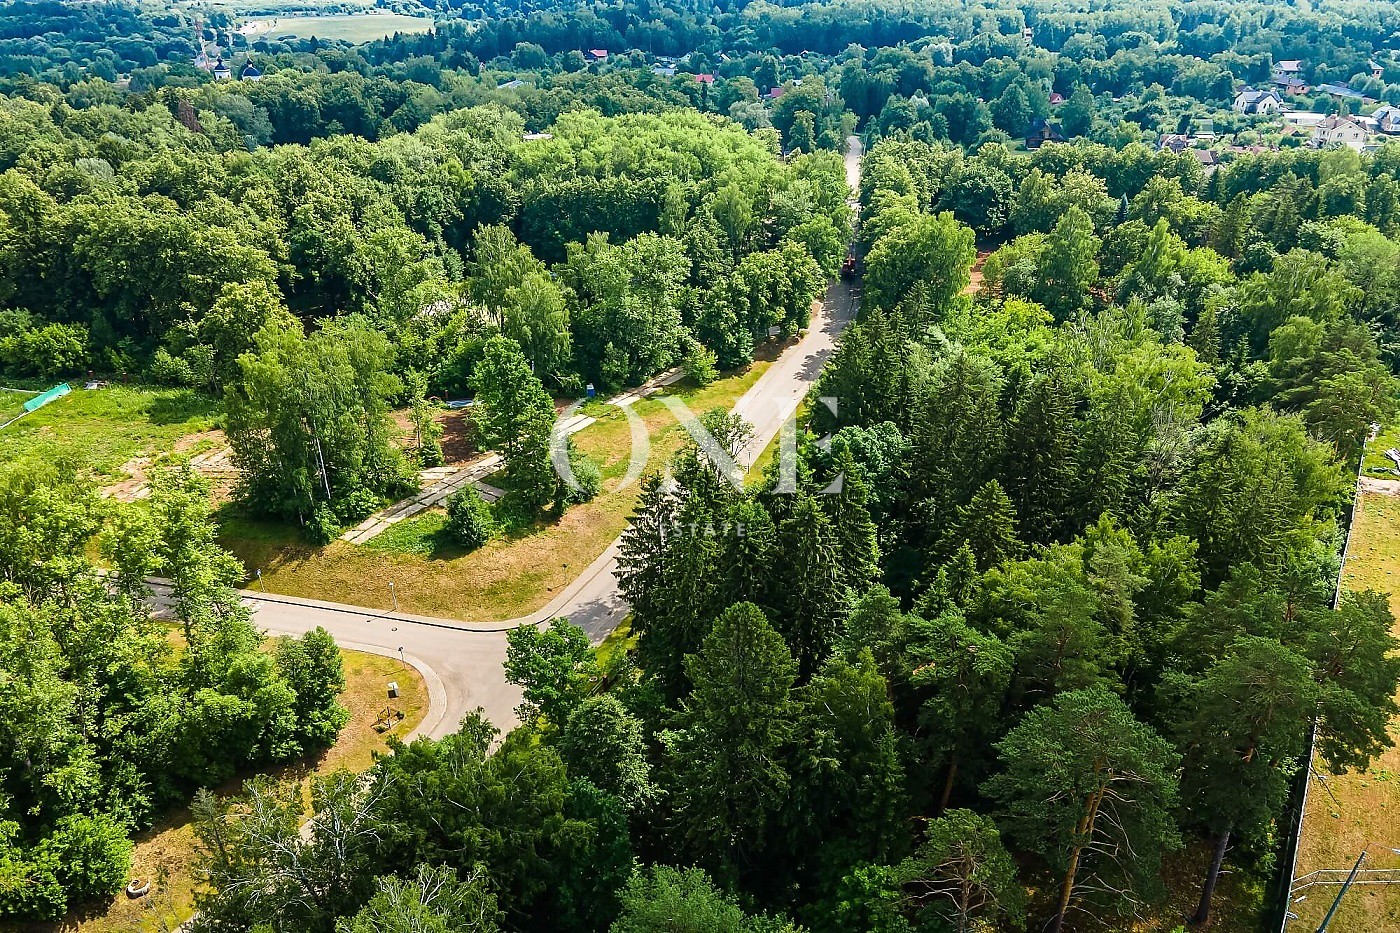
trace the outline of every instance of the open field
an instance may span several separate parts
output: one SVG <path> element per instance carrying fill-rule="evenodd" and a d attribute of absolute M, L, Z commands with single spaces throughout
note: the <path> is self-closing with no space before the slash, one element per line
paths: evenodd
<path fill-rule="evenodd" d="M 630 429 L 623 412 L 595 401 L 584 410 L 598 420 L 573 437 L 577 447 L 601 467 L 604 490 L 594 501 L 570 508 L 558 522 L 542 522 L 525 532 L 495 540 L 469 555 L 434 543 L 442 517 L 430 512 L 386 533 L 395 536 L 376 547 L 335 542 L 321 549 L 302 542 L 295 529 L 228 516 L 222 520 L 221 543 L 241 558 L 249 571 L 262 570 L 262 584 L 268 591 L 374 607 L 390 607 L 388 582 L 393 580 L 401 610 L 473 621 L 509 619 L 538 608 L 593 560 L 625 529 L 640 487 L 616 488 L 627 470 L 631 450 Z M 712 407 L 730 408 L 770 364 L 762 360 L 705 388 L 672 387 L 666 393 L 679 397 L 696 415 Z M 664 405 L 653 397 L 633 406 L 649 427 L 651 447 L 648 469 L 660 469 L 687 436 Z"/>
<path fill-rule="evenodd" d="M 1315 772 L 1310 780 L 1309 797 L 1295 878 L 1320 869 L 1350 869 L 1363 849 L 1369 853 L 1364 867 L 1375 869 L 1400 869 L 1400 855 L 1391 850 L 1400 847 L 1400 749 L 1392 748 L 1377 759 L 1367 771 L 1336 776 Z M 1400 601 L 1394 594 L 1400 587 L 1400 494 L 1385 494 L 1374 485 L 1360 497 L 1353 521 L 1351 548 L 1344 574 L 1344 585 L 1351 590 L 1373 589 L 1390 592 L 1392 610 L 1400 615 Z M 1354 886 L 1346 895 L 1329 929 L 1333 933 L 1361 933 L 1400 929 L 1400 886 Z M 1299 919 L 1290 923 L 1290 931 L 1315 931 L 1339 890 L 1337 885 L 1317 885 L 1300 892 L 1306 897 L 1292 906 Z M 1373 447 L 1394 446 L 1384 434 Z M 1391 737 L 1400 736 L 1400 722 L 1392 722 Z"/>
<path fill-rule="evenodd" d="M 57 399 L 0 431 L 0 463 L 28 458 L 53 463 L 70 463 L 92 472 L 103 485 L 130 476 L 126 464 L 136 458 L 157 457 L 173 451 L 181 438 L 213 428 L 218 403 L 188 390 L 113 386 L 95 390 L 74 389 L 70 395 Z M 11 404 L 10 392 L 0 398 L 0 411 Z"/>
<path fill-rule="evenodd" d="M 256 19 L 244 24 L 240 31 L 250 41 L 261 39 L 275 39 L 285 36 L 339 40 L 359 44 L 399 33 L 425 33 L 434 25 L 431 18 L 392 13 L 368 12 L 363 14 L 343 14 L 300 16 L 282 16 L 266 19 Z"/>
<path fill-rule="evenodd" d="M 347 687 L 341 699 L 352 715 L 336 744 L 315 759 L 278 769 L 279 776 L 300 781 L 309 790 L 310 778 L 342 768 L 358 772 L 369 768 L 375 752 L 386 750 L 389 737 L 407 735 L 422 719 L 427 709 L 427 691 L 421 677 L 412 668 L 395 659 L 348 651 L 343 653 Z M 133 858 L 133 877 L 156 878 L 155 892 L 143 901 L 133 901 L 121 895 L 105 908 L 69 921 L 44 925 L 27 924 L 25 930 L 58 933 L 163 933 L 191 915 L 196 884 L 192 871 L 196 842 L 187 807 L 170 812 L 137 838 Z M 405 713 L 398 725 L 381 735 L 372 727 L 386 704 L 385 684 L 392 680 L 400 684 L 400 698 L 393 701 L 394 708 Z M 236 793 L 241 785 L 239 780 L 219 789 L 222 793 Z"/>

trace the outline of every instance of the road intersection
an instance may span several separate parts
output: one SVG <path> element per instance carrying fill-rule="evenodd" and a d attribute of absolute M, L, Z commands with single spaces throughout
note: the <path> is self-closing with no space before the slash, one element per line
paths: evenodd
<path fill-rule="evenodd" d="M 619 541 L 615 541 L 547 604 L 527 615 L 504 621 L 476 623 L 391 612 L 246 590 L 240 595 L 254 611 L 257 623 L 271 634 L 299 635 L 320 626 L 329 631 L 343 648 L 402 658 L 425 678 L 429 697 L 429 711 L 411 737 L 424 736 L 438 738 L 456 731 L 463 717 L 480 706 L 491 722 L 504 732 L 516 723 L 514 709 L 521 699 L 519 689 L 505 681 L 503 670 L 507 632 L 523 624 L 540 624 L 562 616 L 584 629 L 596 643 L 614 629 L 628 613 L 615 576 Z M 848 282 L 832 281 L 807 331 L 762 374 L 734 407 L 753 427 L 753 438 L 740 454 L 739 465 L 747 469 L 767 446 L 815 382 L 841 331 L 855 314 L 859 296 Z M 851 136 L 846 157 L 847 181 L 855 191 L 859 189 L 860 142 Z"/>

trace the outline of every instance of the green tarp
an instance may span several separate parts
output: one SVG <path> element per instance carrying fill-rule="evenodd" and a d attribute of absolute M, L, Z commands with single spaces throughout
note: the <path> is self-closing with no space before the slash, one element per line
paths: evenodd
<path fill-rule="evenodd" d="M 71 389 L 68 384 L 64 383 L 56 386 L 25 402 L 23 406 L 25 412 L 31 412 L 54 400 L 70 393 Z"/>

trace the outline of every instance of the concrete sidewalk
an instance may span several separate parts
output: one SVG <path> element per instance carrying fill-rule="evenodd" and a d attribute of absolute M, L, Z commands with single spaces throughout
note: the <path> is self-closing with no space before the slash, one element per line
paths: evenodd
<path fill-rule="evenodd" d="M 340 540 L 354 544 L 364 544 L 397 523 L 413 517 L 439 504 L 468 483 L 475 485 L 487 502 L 497 501 L 503 494 L 502 490 L 483 481 L 485 477 L 499 469 L 503 462 L 499 454 L 488 453 L 462 466 L 424 470 L 419 477 L 426 484 L 421 492 L 377 512 L 341 535 Z M 654 394 L 662 388 L 680 381 L 684 374 L 678 367 L 662 373 L 640 386 L 609 399 L 607 404 L 622 407 Z M 575 414 L 561 423 L 560 427 L 566 435 L 575 434 L 596 421 L 590 416 Z"/>
<path fill-rule="evenodd" d="M 499 454 L 488 453 L 460 467 L 451 469 L 416 495 L 396 503 L 374 514 L 340 536 L 340 540 L 361 545 L 394 524 L 415 516 L 440 503 L 467 484 L 475 482 L 498 470 L 504 461 Z M 424 471 L 431 476 L 432 471 Z"/>

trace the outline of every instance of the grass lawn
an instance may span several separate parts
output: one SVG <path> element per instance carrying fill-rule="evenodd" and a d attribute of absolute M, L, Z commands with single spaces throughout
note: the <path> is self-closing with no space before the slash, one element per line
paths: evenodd
<path fill-rule="evenodd" d="M 461 555 L 462 549 L 446 537 L 447 516 L 445 510 L 434 509 L 393 525 L 361 546 L 365 549 L 393 554 L 405 554 L 434 559 L 447 559 Z"/>
<path fill-rule="evenodd" d="M 421 677 L 411 667 L 395 659 L 345 650 L 343 654 L 347 686 L 341 699 L 352 715 L 336 744 L 315 759 L 278 769 L 278 776 L 301 781 L 309 793 L 310 778 L 342 768 L 358 772 L 369 768 L 375 752 L 386 750 L 388 737 L 405 735 L 421 721 L 427 709 L 427 689 Z M 192 871 L 196 843 L 187 808 L 178 808 L 137 837 L 133 858 L 133 876 L 157 879 L 153 893 L 143 901 L 132 901 L 123 894 L 105 907 L 91 910 L 86 915 L 54 924 L 26 925 L 25 930 L 70 933 L 164 933 L 191 915 L 196 884 Z M 405 717 L 390 731 L 380 734 L 372 727 L 386 704 L 386 683 L 392 680 L 399 684 L 401 696 L 392 703 Z M 219 791 L 234 794 L 241 788 L 238 779 Z"/>
<path fill-rule="evenodd" d="M 1363 459 L 1363 472 L 1369 477 L 1396 479 L 1396 464 L 1383 453 L 1388 449 L 1393 448 L 1400 450 L 1400 424 L 1381 432 L 1376 439 L 1367 445 Z"/>
<path fill-rule="evenodd" d="M 1298 861 L 1297 877 L 1321 869 L 1350 869 L 1363 849 L 1368 852 L 1365 868 L 1400 869 L 1400 857 L 1390 849 L 1400 847 L 1400 749 L 1390 748 L 1363 773 L 1350 772 L 1340 776 L 1313 774 Z M 1395 594 L 1400 576 L 1400 498 L 1370 491 L 1363 494 L 1355 512 L 1350 553 L 1345 569 L 1344 585 L 1353 590 L 1375 589 Z M 1360 933 L 1400 929 L 1400 886 L 1354 886 L 1347 894 L 1329 929 L 1333 933 Z M 1290 930 L 1315 931 L 1339 890 L 1337 885 L 1316 885 L 1305 890 L 1306 899 L 1293 905 L 1300 919 L 1290 924 Z M 1400 439 L 1387 432 L 1371 447 L 1383 450 Z M 1400 616 L 1400 600 L 1391 595 L 1391 609 Z M 1400 720 L 1391 724 L 1391 737 L 1400 736 Z"/>
<path fill-rule="evenodd" d="M 432 513 L 399 524 L 385 533 L 393 537 L 357 546 L 338 541 L 320 548 L 303 543 L 292 528 L 230 517 L 222 521 L 221 543 L 241 558 L 250 572 L 260 568 L 267 591 L 375 607 L 389 605 L 388 581 L 394 581 L 400 608 L 405 611 L 475 621 L 511 619 L 539 608 L 593 560 L 625 529 L 638 495 L 639 483 L 618 489 L 631 455 L 630 425 L 621 410 L 595 403 L 586 410 L 598 420 L 574 436 L 575 445 L 601 467 L 604 491 L 592 502 L 570 508 L 558 522 L 545 522 L 492 542 L 468 555 L 434 544 L 441 518 Z M 697 415 L 712 407 L 730 408 L 770 364 L 760 361 L 703 389 L 676 385 L 666 391 L 682 400 Z M 688 436 L 661 402 L 653 398 L 637 402 L 634 407 L 649 428 L 651 449 L 647 469 L 659 469 Z"/>
<path fill-rule="evenodd" d="M 69 395 L 49 403 L 0 432 L 0 463 L 32 458 L 39 461 L 71 463 L 90 471 L 104 484 L 127 477 L 123 465 L 138 457 L 156 457 L 171 452 L 181 437 L 213 428 L 218 409 L 217 402 L 188 390 L 113 386 L 92 391 L 77 388 Z M 10 405 L 12 392 L 0 395 L 0 413 Z"/>
<path fill-rule="evenodd" d="M 611 631 L 597 648 L 597 657 L 602 667 L 606 670 L 614 663 L 626 655 L 636 644 L 638 640 L 638 635 L 632 631 L 632 618 L 630 613 L 618 626 Z"/>
<path fill-rule="evenodd" d="M 433 25 L 432 18 L 390 13 L 368 12 L 363 14 L 342 14 L 299 16 L 280 16 L 273 19 L 256 20 L 246 34 L 250 40 L 265 39 L 276 39 L 283 36 L 294 36 L 300 38 L 314 37 L 331 40 L 343 40 L 356 45 L 399 33 L 426 33 Z"/>
<path fill-rule="evenodd" d="M 781 438 L 781 432 L 774 436 L 753 463 L 746 474 L 746 485 L 752 485 L 763 477 L 765 471 L 776 458 Z M 807 428 L 810 413 L 808 399 L 804 397 L 799 403 L 794 413 L 794 419 L 800 437 L 801 432 Z"/>

